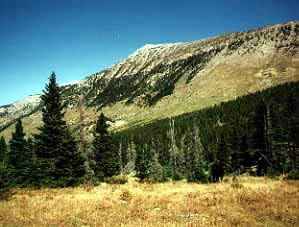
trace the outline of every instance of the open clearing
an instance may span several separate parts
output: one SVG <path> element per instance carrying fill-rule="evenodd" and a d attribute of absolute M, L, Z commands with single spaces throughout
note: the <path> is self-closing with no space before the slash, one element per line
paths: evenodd
<path fill-rule="evenodd" d="M 141 184 L 131 179 L 126 185 L 109 185 L 105 184 L 95 187 L 88 185 L 75 188 L 33 190 L 29 189 L 16 189 L 13 196 L 9 201 L 0 201 L 0 226 L 106 226 L 110 227 L 115 226 L 272 226 L 299 226 L 299 181 L 272 180 L 267 178 L 245 177 L 240 177 L 236 180 L 226 177 L 222 183 L 214 184 L 193 184 L 182 181 L 157 184 Z"/>

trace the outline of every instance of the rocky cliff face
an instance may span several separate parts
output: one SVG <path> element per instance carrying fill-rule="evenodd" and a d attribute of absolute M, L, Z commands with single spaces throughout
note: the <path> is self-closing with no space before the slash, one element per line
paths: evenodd
<path fill-rule="evenodd" d="M 193 42 L 152 45 L 146 45 L 134 52 L 131 56 L 103 71 L 92 75 L 77 83 L 63 87 L 63 94 L 68 107 L 66 116 L 74 127 L 83 124 L 87 129 L 91 128 L 96 116 L 95 110 L 100 109 L 106 113 L 115 120 L 114 125 L 116 127 L 142 123 L 160 118 L 176 115 L 195 110 L 224 101 L 278 84 L 299 79 L 299 22 L 290 22 L 285 24 L 270 26 L 254 30 L 227 34 L 208 39 Z M 37 106 L 33 104 L 30 108 L 25 108 L 17 114 L 8 111 L 7 107 L 1 107 L 0 112 L 6 113 L 5 117 L 1 114 L 0 127 L 4 127 L 12 121 L 10 116 L 21 116 L 26 115 L 24 122 L 40 122 L 40 112 L 29 113 Z M 84 113 L 82 118 L 82 108 Z"/>

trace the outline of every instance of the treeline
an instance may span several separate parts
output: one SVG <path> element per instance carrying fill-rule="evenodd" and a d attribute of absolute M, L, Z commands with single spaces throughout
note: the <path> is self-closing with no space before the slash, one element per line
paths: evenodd
<path fill-rule="evenodd" d="M 56 82 L 56 74 L 52 73 L 42 96 L 42 118 L 43 124 L 39 129 L 39 133 L 26 139 L 21 120 L 17 121 L 11 140 L 7 144 L 3 137 L 0 140 L 0 197 L 5 188 L 12 187 L 58 187 L 75 186 L 87 181 L 102 181 L 106 178 L 119 174 L 119 161 L 118 150 L 112 137 L 109 133 L 104 114 L 99 115 L 94 132 L 94 140 L 90 150 L 85 150 L 71 133 L 64 119 L 64 114 L 63 109 L 65 105 L 62 101 L 61 96 L 61 89 Z"/>
<path fill-rule="evenodd" d="M 288 178 L 299 179 L 299 82 L 291 82 L 285 84 L 242 97 L 213 107 L 172 118 L 160 120 L 142 127 L 128 129 L 117 133 L 119 144 L 119 152 L 121 156 L 121 168 L 124 173 L 128 173 L 134 170 L 141 179 L 147 179 L 157 181 L 162 181 L 169 178 L 176 179 L 186 178 L 190 181 L 217 181 L 222 178 L 224 174 L 238 174 L 247 173 L 259 176 L 267 175 L 274 176 L 281 174 L 288 174 Z"/>

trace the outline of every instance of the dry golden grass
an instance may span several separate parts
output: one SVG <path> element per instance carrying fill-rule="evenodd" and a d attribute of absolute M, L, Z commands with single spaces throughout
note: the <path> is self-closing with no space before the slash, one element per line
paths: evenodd
<path fill-rule="evenodd" d="M 24 189 L 18 189 L 10 200 L 0 202 L 0 226 L 72 226 L 106 226 L 110 227 L 117 226 L 272 226 L 299 226 L 299 181 L 272 180 L 265 178 L 241 177 L 236 181 L 231 178 L 226 178 L 222 183 L 205 185 L 199 184 L 189 184 L 185 182 L 173 182 L 158 184 L 140 184 L 132 180 L 126 185 L 103 185 L 95 187 L 87 185 L 76 188 L 32 190 Z"/>

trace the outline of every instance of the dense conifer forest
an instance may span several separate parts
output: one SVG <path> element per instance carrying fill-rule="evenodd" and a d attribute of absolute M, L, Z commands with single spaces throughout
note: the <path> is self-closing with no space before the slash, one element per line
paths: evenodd
<path fill-rule="evenodd" d="M 71 134 L 68 125 L 64 120 L 63 104 L 61 100 L 61 89 L 56 82 L 56 76 L 53 72 L 46 87 L 42 99 L 43 126 L 39 129 L 40 133 L 31 137 L 25 137 L 21 120 L 17 121 L 12 138 L 7 144 L 2 136 L 0 143 L 0 192 L 9 187 L 59 187 L 74 186 L 87 181 L 95 183 L 105 181 L 109 182 L 115 175 L 135 174 L 141 181 L 160 182 L 171 179 L 175 180 L 186 179 L 190 182 L 217 182 L 222 179 L 224 175 L 239 175 L 245 173 L 257 176 L 266 176 L 274 177 L 285 173 L 291 179 L 299 179 L 299 82 L 291 82 L 274 87 L 205 109 L 172 118 L 163 119 L 143 126 L 135 127 L 112 133 L 108 129 L 109 125 L 103 113 L 99 115 L 94 132 L 93 142 L 89 145 L 83 144 Z M 120 182 L 126 182 L 123 178 L 113 178 Z"/>
<path fill-rule="evenodd" d="M 246 173 L 259 176 L 266 175 L 272 176 L 289 173 L 289 177 L 298 179 L 299 153 L 299 82 L 290 82 L 252 94 L 241 97 L 234 100 L 199 111 L 186 114 L 169 119 L 163 119 L 141 127 L 131 128 L 116 134 L 119 140 L 119 148 L 122 159 L 122 170 L 128 174 L 135 168 L 138 177 L 156 180 L 164 180 L 168 178 L 178 179 L 186 178 L 190 181 L 218 181 L 226 174 L 235 175 Z"/>

